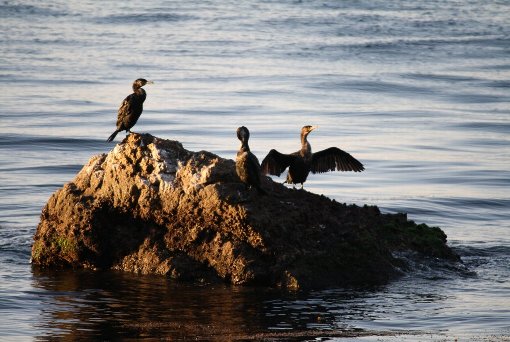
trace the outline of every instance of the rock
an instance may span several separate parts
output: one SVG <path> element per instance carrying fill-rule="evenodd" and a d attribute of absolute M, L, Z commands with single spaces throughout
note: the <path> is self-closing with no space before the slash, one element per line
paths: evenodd
<path fill-rule="evenodd" d="M 381 214 L 377 207 L 348 205 L 306 191 L 289 189 L 267 178 L 263 178 L 262 185 L 269 195 L 260 195 L 254 190 L 247 192 L 235 173 L 235 161 L 224 159 L 207 151 L 189 152 L 178 142 L 160 139 L 148 134 L 131 134 L 109 153 L 92 157 L 72 181 L 52 195 L 43 209 L 32 247 L 32 263 L 42 267 L 58 267 L 62 266 L 120 270 L 145 274 L 157 274 L 194 281 L 223 281 L 233 284 L 275 286 L 287 288 L 364 285 L 383 283 L 398 275 L 405 266 L 402 260 L 395 257 L 397 251 L 413 251 L 422 255 L 458 261 L 457 255 L 446 245 L 446 236 L 440 229 L 416 224 L 402 214 Z"/>

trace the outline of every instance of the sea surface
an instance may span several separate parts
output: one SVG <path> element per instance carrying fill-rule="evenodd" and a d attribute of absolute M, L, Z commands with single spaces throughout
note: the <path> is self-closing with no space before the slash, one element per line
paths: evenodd
<path fill-rule="evenodd" d="M 0 0 L 0 341 L 76 339 L 99 340 L 152 337 L 173 340 L 273 340 L 350 341 L 352 335 L 363 341 L 510 341 L 510 2 L 505 0 L 393 0 L 163 1 L 78 1 Z M 151 80 L 143 114 L 134 130 L 181 141 L 187 150 L 207 150 L 233 160 L 239 144 L 234 131 L 243 124 L 251 130 L 250 148 L 261 160 L 272 147 L 286 154 L 299 149 L 299 130 L 305 124 L 320 125 L 308 138 L 315 151 L 336 145 L 365 163 L 364 173 L 330 173 L 309 176 L 304 189 L 348 203 L 376 205 L 384 212 L 406 212 L 413 221 L 441 227 L 448 234 L 448 242 L 463 259 L 463 265 L 415 265 L 413 272 L 382 287 L 362 289 L 334 289 L 288 293 L 269 289 L 175 283 L 170 279 L 109 272 L 43 271 L 30 267 L 30 250 L 41 210 L 51 194 L 73 178 L 90 157 L 110 151 L 116 144 L 104 142 L 114 129 L 118 107 L 139 76 Z"/>

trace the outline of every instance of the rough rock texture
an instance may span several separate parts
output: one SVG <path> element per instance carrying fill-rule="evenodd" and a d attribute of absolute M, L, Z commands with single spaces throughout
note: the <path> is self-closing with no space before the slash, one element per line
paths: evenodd
<path fill-rule="evenodd" d="M 348 205 L 306 191 L 289 189 L 266 177 L 261 184 L 270 195 L 260 195 L 255 191 L 246 191 L 236 175 L 234 162 L 205 151 L 193 152 L 185 150 L 179 142 L 160 139 L 147 134 L 131 134 L 109 153 L 92 157 L 74 179 L 52 195 L 42 212 L 32 250 L 32 264 L 49 267 L 64 266 L 123 270 L 137 273 L 166 275 L 178 279 L 205 281 L 221 280 L 234 284 L 256 284 L 289 288 L 357 285 L 383 283 L 405 269 L 405 262 L 395 257 L 397 251 L 413 251 L 417 254 L 454 260 L 459 259 L 446 244 L 446 235 L 439 229 L 408 221 L 405 214 L 381 214 L 377 207 Z"/>

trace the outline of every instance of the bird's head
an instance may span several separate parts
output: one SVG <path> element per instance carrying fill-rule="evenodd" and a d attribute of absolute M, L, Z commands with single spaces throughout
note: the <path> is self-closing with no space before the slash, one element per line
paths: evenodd
<path fill-rule="evenodd" d="M 142 87 L 147 84 L 152 84 L 155 82 L 147 80 L 142 78 L 138 78 L 140 79 L 135 80 L 133 84 L 133 88 L 138 88 Z"/>
<path fill-rule="evenodd" d="M 311 132 L 317 128 L 319 127 L 317 126 L 305 125 L 307 126 L 303 126 L 301 130 L 301 134 L 302 136 L 306 136 Z"/>
<path fill-rule="evenodd" d="M 249 138 L 250 134 L 248 129 L 244 126 L 242 126 L 237 129 L 237 135 L 238 139 L 242 142 L 247 142 Z"/>

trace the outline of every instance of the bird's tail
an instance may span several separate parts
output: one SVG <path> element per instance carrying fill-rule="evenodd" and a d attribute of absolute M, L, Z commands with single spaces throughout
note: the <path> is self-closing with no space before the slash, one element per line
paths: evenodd
<path fill-rule="evenodd" d="M 116 136 L 120 131 L 121 130 L 115 130 L 106 141 L 109 142 L 113 141 Z"/>

